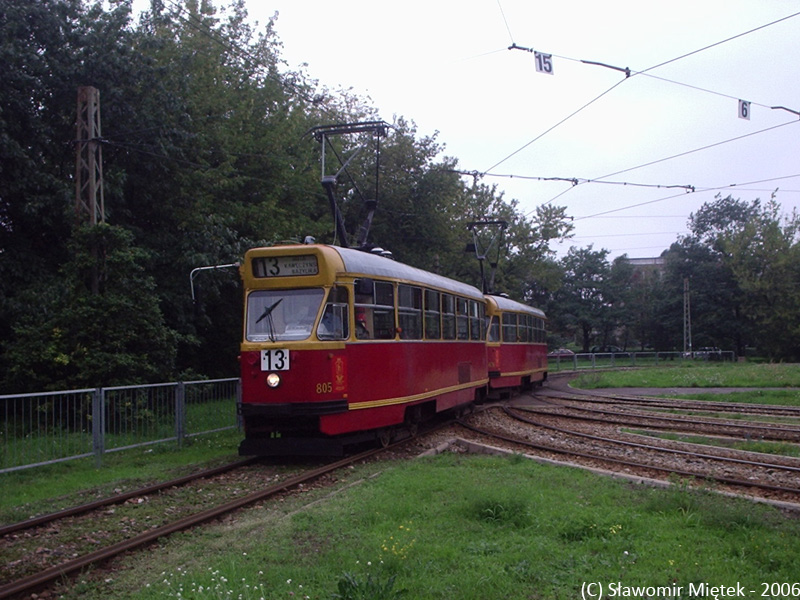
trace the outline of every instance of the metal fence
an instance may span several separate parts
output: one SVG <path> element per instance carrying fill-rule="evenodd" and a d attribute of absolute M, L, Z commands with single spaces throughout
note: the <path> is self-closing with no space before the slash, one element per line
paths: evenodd
<path fill-rule="evenodd" d="M 677 352 L 620 352 L 598 353 L 586 353 L 552 356 L 548 356 L 548 370 L 552 372 L 567 370 L 581 370 L 612 367 L 668 366 L 674 364 L 713 362 L 733 362 L 737 359 L 735 353 L 731 351 L 718 351 L 701 351 L 689 353 Z"/>
<path fill-rule="evenodd" d="M 240 396 L 239 378 L 102 388 L 0 396 L 0 473 L 68 460 L 94 456 L 99 466 L 104 453 L 168 441 L 177 441 L 179 445 L 188 437 L 237 427 L 236 403 Z"/>

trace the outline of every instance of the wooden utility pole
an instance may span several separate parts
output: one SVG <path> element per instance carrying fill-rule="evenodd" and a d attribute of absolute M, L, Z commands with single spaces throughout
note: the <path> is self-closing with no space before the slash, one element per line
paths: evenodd
<path fill-rule="evenodd" d="M 105 222 L 103 186 L 100 114 L 99 89 L 87 86 L 78 88 L 77 101 L 76 173 L 76 215 L 79 222 L 86 220 L 93 225 Z"/>

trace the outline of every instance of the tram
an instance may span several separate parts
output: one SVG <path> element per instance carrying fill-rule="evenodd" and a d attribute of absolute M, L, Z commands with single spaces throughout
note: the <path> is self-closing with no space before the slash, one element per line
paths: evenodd
<path fill-rule="evenodd" d="M 239 410 L 246 434 L 238 452 L 243 455 L 297 455 L 340 454 L 351 444 L 373 440 L 386 444 L 402 429 L 413 431 L 418 423 L 440 412 L 468 405 L 484 397 L 490 384 L 485 325 L 487 300 L 481 291 L 472 286 L 406 265 L 374 253 L 328 245 L 310 244 L 249 249 L 239 270 L 244 283 L 244 327 L 240 358 L 242 389 Z M 489 304 L 501 311 L 506 303 L 495 300 Z M 527 312 L 520 329 L 527 331 Z"/>
<path fill-rule="evenodd" d="M 487 317 L 489 321 L 487 343 L 489 389 L 493 392 L 504 392 L 516 388 L 527 389 L 536 384 L 541 384 L 547 377 L 546 317 L 543 311 L 502 296 L 494 295 L 486 295 Z"/>

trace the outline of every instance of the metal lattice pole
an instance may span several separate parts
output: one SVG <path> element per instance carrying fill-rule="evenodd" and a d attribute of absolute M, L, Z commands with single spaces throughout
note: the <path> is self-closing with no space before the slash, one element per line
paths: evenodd
<path fill-rule="evenodd" d="M 76 214 L 79 220 L 87 219 L 93 225 L 105 222 L 102 163 L 99 90 L 91 86 L 78 87 L 77 102 L 76 172 Z"/>
<path fill-rule="evenodd" d="M 684 296 L 683 337 L 683 350 L 685 355 L 691 355 L 692 349 L 691 315 L 689 283 L 689 278 L 684 278 Z"/>

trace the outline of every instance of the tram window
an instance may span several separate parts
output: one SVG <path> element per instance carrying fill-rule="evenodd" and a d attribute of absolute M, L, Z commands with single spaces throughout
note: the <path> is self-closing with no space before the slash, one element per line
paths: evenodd
<path fill-rule="evenodd" d="M 394 290 L 392 283 L 377 281 L 368 286 L 357 281 L 355 287 L 356 292 L 355 305 L 355 329 L 356 337 L 360 339 L 392 339 L 395 335 L 395 323 Z"/>
<path fill-rule="evenodd" d="M 309 338 L 313 330 L 315 320 L 323 300 L 324 292 L 323 288 L 312 288 L 308 289 L 278 290 L 254 290 L 247 296 L 246 339 L 252 342 L 270 342 L 304 340 Z"/>
<path fill-rule="evenodd" d="M 349 325 L 348 292 L 345 287 L 335 286 L 330 290 L 320 323 L 317 329 L 317 337 L 321 340 L 339 340 L 349 338 Z"/>
<path fill-rule="evenodd" d="M 469 339 L 469 321 L 467 311 L 468 302 L 465 298 L 456 298 L 457 318 L 457 338 L 460 340 L 464 340 Z"/>
<path fill-rule="evenodd" d="M 427 339 L 441 339 L 440 309 L 440 293 L 430 290 L 425 290 L 425 335 Z"/>
<path fill-rule="evenodd" d="M 478 318 L 480 325 L 479 329 L 480 333 L 480 339 L 485 341 L 486 337 L 486 329 L 483 324 L 486 323 L 485 305 L 482 303 L 478 303 Z"/>
<path fill-rule="evenodd" d="M 488 342 L 500 342 L 500 328 L 498 316 L 492 316 L 488 328 Z"/>
<path fill-rule="evenodd" d="M 517 331 L 517 315 L 514 313 L 507 312 L 502 314 L 503 330 L 503 341 L 508 343 L 518 342 Z"/>
<path fill-rule="evenodd" d="M 398 286 L 398 314 L 400 333 L 401 339 L 422 339 L 422 289 L 402 284 Z"/>
<path fill-rule="evenodd" d="M 446 294 L 442 294 L 442 319 L 443 339 L 455 339 L 456 337 L 455 299 L 452 295 Z"/>
<path fill-rule="evenodd" d="M 522 337 L 521 341 L 528 343 L 533 341 L 531 325 L 531 316 L 526 314 L 522 315 L 519 315 L 520 332 Z"/>
<path fill-rule="evenodd" d="M 481 320 L 479 316 L 478 305 L 476 301 L 470 299 L 468 306 L 468 313 L 470 324 L 470 339 L 477 340 L 481 338 Z"/>

